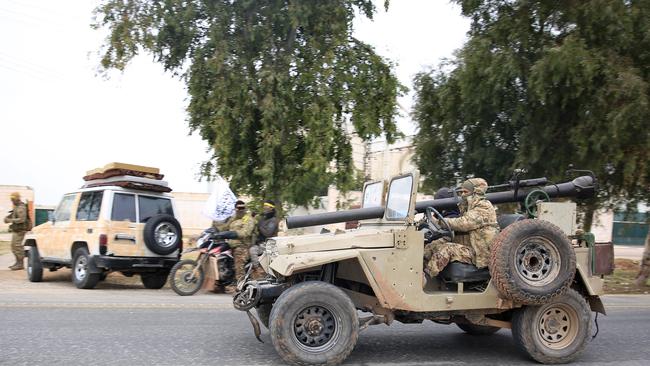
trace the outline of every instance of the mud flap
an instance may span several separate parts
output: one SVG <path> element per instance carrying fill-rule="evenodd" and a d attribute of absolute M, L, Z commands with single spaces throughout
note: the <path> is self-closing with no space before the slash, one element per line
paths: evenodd
<path fill-rule="evenodd" d="M 250 312 L 250 310 L 247 310 L 246 313 L 253 327 L 255 336 L 259 342 L 264 343 L 261 339 L 260 337 L 261 333 L 261 329 L 258 321 Z"/>

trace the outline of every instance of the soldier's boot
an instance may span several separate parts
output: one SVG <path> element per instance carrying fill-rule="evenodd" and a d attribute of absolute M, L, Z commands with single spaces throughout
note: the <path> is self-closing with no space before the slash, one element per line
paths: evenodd
<path fill-rule="evenodd" d="M 24 260 L 24 258 L 16 258 L 16 263 L 12 266 L 9 268 L 12 270 L 23 270 L 24 268 L 23 264 Z"/>
<path fill-rule="evenodd" d="M 8 267 L 8 268 L 14 270 L 12 269 L 18 265 L 18 264 L 17 260 L 16 262 L 15 260 L 14 264 L 13 264 L 9 266 Z"/>

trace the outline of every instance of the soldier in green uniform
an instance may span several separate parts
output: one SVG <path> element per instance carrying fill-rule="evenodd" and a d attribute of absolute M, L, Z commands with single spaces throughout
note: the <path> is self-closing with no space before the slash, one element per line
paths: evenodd
<path fill-rule="evenodd" d="M 13 209 L 8 216 L 5 217 L 4 222 L 9 224 L 9 231 L 12 232 L 11 244 L 11 248 L 16 260 L 16 261 L 13 265 L 9 267 L 12 270 L 20 270 L 24 269 L 23 261 L 24 259 L 24 248 L 22 243 L 26 232 L 28 231 L 29 221 L 26 205 L 21 200 L 20 194 L 18 192 L 14 192 L 9 196 L 13 204 Z"/>
<path fill-rule="evenodd" d="M 255 221 L 251 214 L 247 212 L 245 203 L 239 199 L 235 204 L 235 214 L 229 218 L 223 223 L 213 222 L 213 227 L 226 235 L 230 234 L 229 244 L 232 249 L 234 261 L 235 277 L 238 282 L 245 275 L 244 266 L 248 259 L 250 247 L 252 246 L 252 237 L 255 226 Z M 228 286 L 225 292 L 234 292 L 236 286 Z"/>
<path fill-rule="evenodd" d="M 459 204 L 461 216 L 456 218 L 446 218 L 445 220 L 455 233 L 455 243 L 450 242 L 447 237 L 438 239 L 427 245 L 424 250 L 425 273 L 432 277 L 436 276 L 448 263 L 455 261 L 474 264 L 479 268 L 487 267 L 490 259 L 490 244 L 498 232 L 498 226 L 496 218 L 496 211 L 492 204 L 484 197 L 488 186 L 486 181 L 481 178 L 473 178 L 465 181 L 462 185 L 460 191 L 462 201 Z"/>

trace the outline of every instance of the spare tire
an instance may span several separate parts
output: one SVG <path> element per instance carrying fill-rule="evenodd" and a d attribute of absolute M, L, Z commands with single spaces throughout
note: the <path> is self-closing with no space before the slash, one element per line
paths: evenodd
<path fill-rule="evenodd" d="M 168 255 L 179 249 L 182 239 L 182 232 L 180 224 L 173 216 L 165 214 L 161 214 L 152 217 L 148 219 L 145 225 L 143 235 L 146 246 L 153 252 L 160 255 Z"/>
<path fill-rule="evenodd" d="M 576 256 L 571 244 L 564 232 L 555 225 L 547 221 L 531 219 L 516 222 L 510 225 L 496 237 L 492 244 L 490 269 L 491 277 L 502 297 L 523 304 L 543 304 L 561 295 L 568 289 L 572 282 L 576 271 Z"/>

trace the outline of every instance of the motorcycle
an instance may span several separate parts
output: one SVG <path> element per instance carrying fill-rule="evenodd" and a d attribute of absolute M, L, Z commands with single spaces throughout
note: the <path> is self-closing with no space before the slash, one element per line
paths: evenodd
<path fill-rule="evenodd" d="M 196 260 L 190 259 L 181 260 L 173 266 L 170 272 L 170 284 L 172 289 L 180 296 L 187 296 L 195 294 L 203 285 L 207 268 L 211 265 L 216 278 L 216 287 L 222 289 L 228 285 L 235 284 L 234 260 L 232 250 L 225 239 L 223 235 L 213 228 L 209 228 L 203 232 L 196 242 L 196 247 L 186 249 L 183 254 L 199 251 L 199 254 Z"/>

